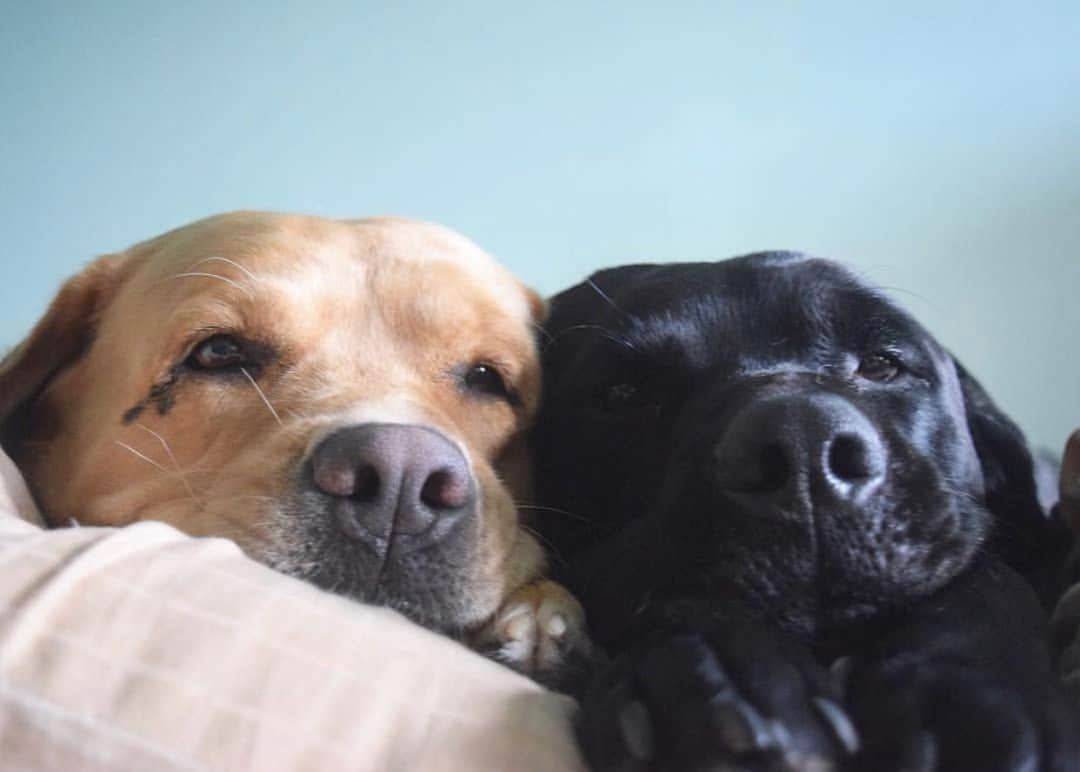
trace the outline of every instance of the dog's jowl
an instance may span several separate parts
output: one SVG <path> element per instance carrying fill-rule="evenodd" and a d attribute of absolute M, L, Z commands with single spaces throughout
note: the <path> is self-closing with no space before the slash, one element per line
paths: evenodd
<path fill-rule="evenodd" d="M 582 734 L 590 759 L 602 769 L 663 769 L 1048 770 L 1076 769 L 1073 717 L 1053 680 L 1042 603 L 1049 600 L 1069 540 L 1044 515 L 1036 500 L 1031 461 L 1022 436 L 977 384 L 919 324 L 835 263 L 772 252 L 712 264 L 638 265 L 603 271 L 552 300 L 544 355 L 545 394 L 535 442 L 538 499 L 568 516 L 543 521 L 568 583 L 585 603 L 596 637 L 618 656 L 594 679 L 584 704 Z"/>
<path fill-rule="evenodd" d="M 50 524 L 122 525 L 137 520 L 161 520 L 196 536 L 228 536 L 258 561 L 351 597 L 392 606 L 428 627 L 456 635 L 483 634 L 483 646 L 523 670 L 556 665 L 560 648 L 579 640 L 580 610 L 566 593 L 547 581 L 532 585 L 543 568 L 542 549 L 518 521 L 512 488 L 513 470 L 522 468 L 522 433 L 534 418 L 540 385 L 533 331 L 544 307 L 537 297 L 470 241 L 440 226 L 400 219 L 336 221 L 312 217 L 244 212 L 209 218 L 96 261 L 67 283 L 33 333 L 0 365 L 0 415 L 3 446 L 19 464 Z M 505 624 L 523 616 L 535 622 L 520 641 L 521 623 Z"/>

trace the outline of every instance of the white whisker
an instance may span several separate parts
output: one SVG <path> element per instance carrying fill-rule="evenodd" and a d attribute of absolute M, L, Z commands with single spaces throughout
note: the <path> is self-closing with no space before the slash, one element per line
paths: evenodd
<path fill-rule="evenodd" d="M 118 440 L 114 440 L 114 443 L 120 446 L 153 466 L 163 472 L 168 473 L 167 469 L 158 463 L 132 447 Z"/>
<path fill-rule="evenodd" d="M 222 262 L 233 266 L 248 276 L 254 282 L 260 281 L 249 269 L 237 262 L 228 258 L 220 256 L 210 256 L 198 261 L 189 268 L 189 272 L 202 264 L 209 262 Z"/>
<path fill-rule="evenodd" d="M 572 332 L 581 331 L 598 331 L 604 339 L 611 341 L 635 352 L 636 347 L 626 339 L 619 336 L 614 332 L 600 325 L 587 323 L 568 327 L 560 331 L 554 336 L 549 336 L 546 346 L 552 345 L 565 335 Z"/>
<path fill-rule="evenodd" d="M 191 485 L 185 473 L 181 467 L 170 446 L 161 435 L 141 423 L 137 423 L 136 426 L 150 434 L 158 440 L 167 454 L 176 470 L 176 471 L 189 495 L 198 507 L 202 506 Z"/>
<path fill-rule="evenodd" d="M 197 277 L 211 278 L 220 280 L 246 293 L 252 298 L 253 294 L 249 288 L 229 278 L 216 274 L 208 272 L 189 271 L 174 275 L 172 278 Z"/>
<path fill-rule="evenodd" d="M 576 519 L 583 522 L 592 524 L 594 521 L 589 518 L 567 510 L 557 508 L 522 502 L 515 502 L 515 507 L 520 510 L 524 510 L 546 512 L 562 515 Z"/>
<path fill-rule="evenodd" d="M 241 367 L 240 370 L 247 378 L 269 410 L 277 422 L 279 426 L 283 426 L 283 423 L 280 417 L 264 393 L 255 380 L 245 368 Z"/>
<path fill-rule="evenodd" d="M 550 333 L 540 324 L 533 322 L 532 321 L 531 325 L 534 329 L 536 331 L 544 338 L 547 343 L 550 343 L 553 339 Z"/>
<path fill-rule="evenodd" d="M 586 284 L 592 289 L 605 301 L 614 309 L 625 316 L 629 316 L 614 302 L 612 298 L 597 285 L 592 278 L 586 279 Z"/>
<path fill-rule="evenodd" d="M 565 559 L 550 540 L 546 538 L 537 530 L 519 522 L 519 528 L 520 528 L 531 535 L 546 548 L 548 552 L 560 562 L 565 564 Z"/>
<path fill-rule="evenodd" d="M 280 499 L 276 496 L 259 494 L 221 494 L 214 497 L 215 502 L 230 500 L 235 500 L 246 499 L 271 502 L 276 502 Z"/>

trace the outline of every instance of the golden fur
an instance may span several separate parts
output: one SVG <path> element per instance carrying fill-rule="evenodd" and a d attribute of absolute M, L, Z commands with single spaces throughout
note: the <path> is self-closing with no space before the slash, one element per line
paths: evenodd
<path fill-rule="evenodd" d="M 489 618 L 509 593 L 539 574 L 542 558 L 537 542 L 519 526 L 512 496 L 499 471 L 513 467 L 521 435 L 538 408 L 539 372 L 532 328 L 543 311 L 539 299 L 472 243 L 440 226 L 400 219 L 341 221 L 302 216 L 241 212 L 207 218 L 93 263 L 67 283 L 35 330 L 0 366 L 0 410 L 4 445 L 23 469 L 39 505 L 51 524 L 119 525 L 147 518 L 167 522 L 195 536 L 229 536 L 254 558 L 301 577 L 310 571 L 290 543 L 290 522 L 280 505 L 301 461 L 319 439 L 335 428 L 363 421 L 418 423 L 437 429 L 461 447 L 476 478 L 481 497 L 478 558 L 470 568 L 468 607 L 457 612 L 463 629 Z M 192 377 L 179 365 L 198 342 L 217 332 L 241 335 L 274 352 L 264 368 L 227 381 Z M 495 366 L 518 398 L 517 403 L 470 394 L 454 373 L 476 362 Z"/>

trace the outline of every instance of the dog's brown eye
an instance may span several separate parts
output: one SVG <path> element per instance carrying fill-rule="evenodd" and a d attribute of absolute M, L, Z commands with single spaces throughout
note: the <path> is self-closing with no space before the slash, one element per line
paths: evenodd
<path fill-rule="evenodd" d="M 604 388 L 600 394 L 600 402 L 603 409 L 610 414 L 619 415 L 640 410 L 650 405 L 648 393 L 637 385 L 630 383 L 620 383 Z"/>
<path fill-rule="evenodd" d="M 240 367 L 249 364 L 247 355 L 241 342 L 232 336 L 221 334 L 217 334 L 199 343 L 192 351 L 185 362 L 191 369 L 207 371 L 214 371 Z"/>
<path fill-rule="evenodd" d="M 888 382 L 894 379 L 901 371 L 900 362 L 893 356 L 886 354 L 875 354 L 863 358 L 860 362 L 857 371 L 857 375 L 864 379 L 876 382 Z"/>
<path fill-rule="evenodd" d="M 466 372 L 463 379 L 464 384 L 467 389 L 474 392 L 504 399 L 511 399 L 511 394 L 500 373 L 491 365 L 481 363 L 472 366 Z"/>

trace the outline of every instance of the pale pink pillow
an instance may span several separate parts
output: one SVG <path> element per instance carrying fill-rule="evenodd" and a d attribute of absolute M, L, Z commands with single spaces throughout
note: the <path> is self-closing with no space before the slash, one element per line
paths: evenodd
<path fill-rule="evenodd" d="M 5 579 L 0 584 L 0 755 L 5 769 L 64 770 L 332 770 L 583 770 L 571 729 L 574 703 L 387 610 L 348 601 L 272 571 L 244 557 L 232 542 L 219 539 L 192 539 L 161 523 L 142 523 L 119 529 L 73 528 L 46 531 L 35 525 L 32 503 L 8 458 L 0 456 L 0 561 Z"/>

